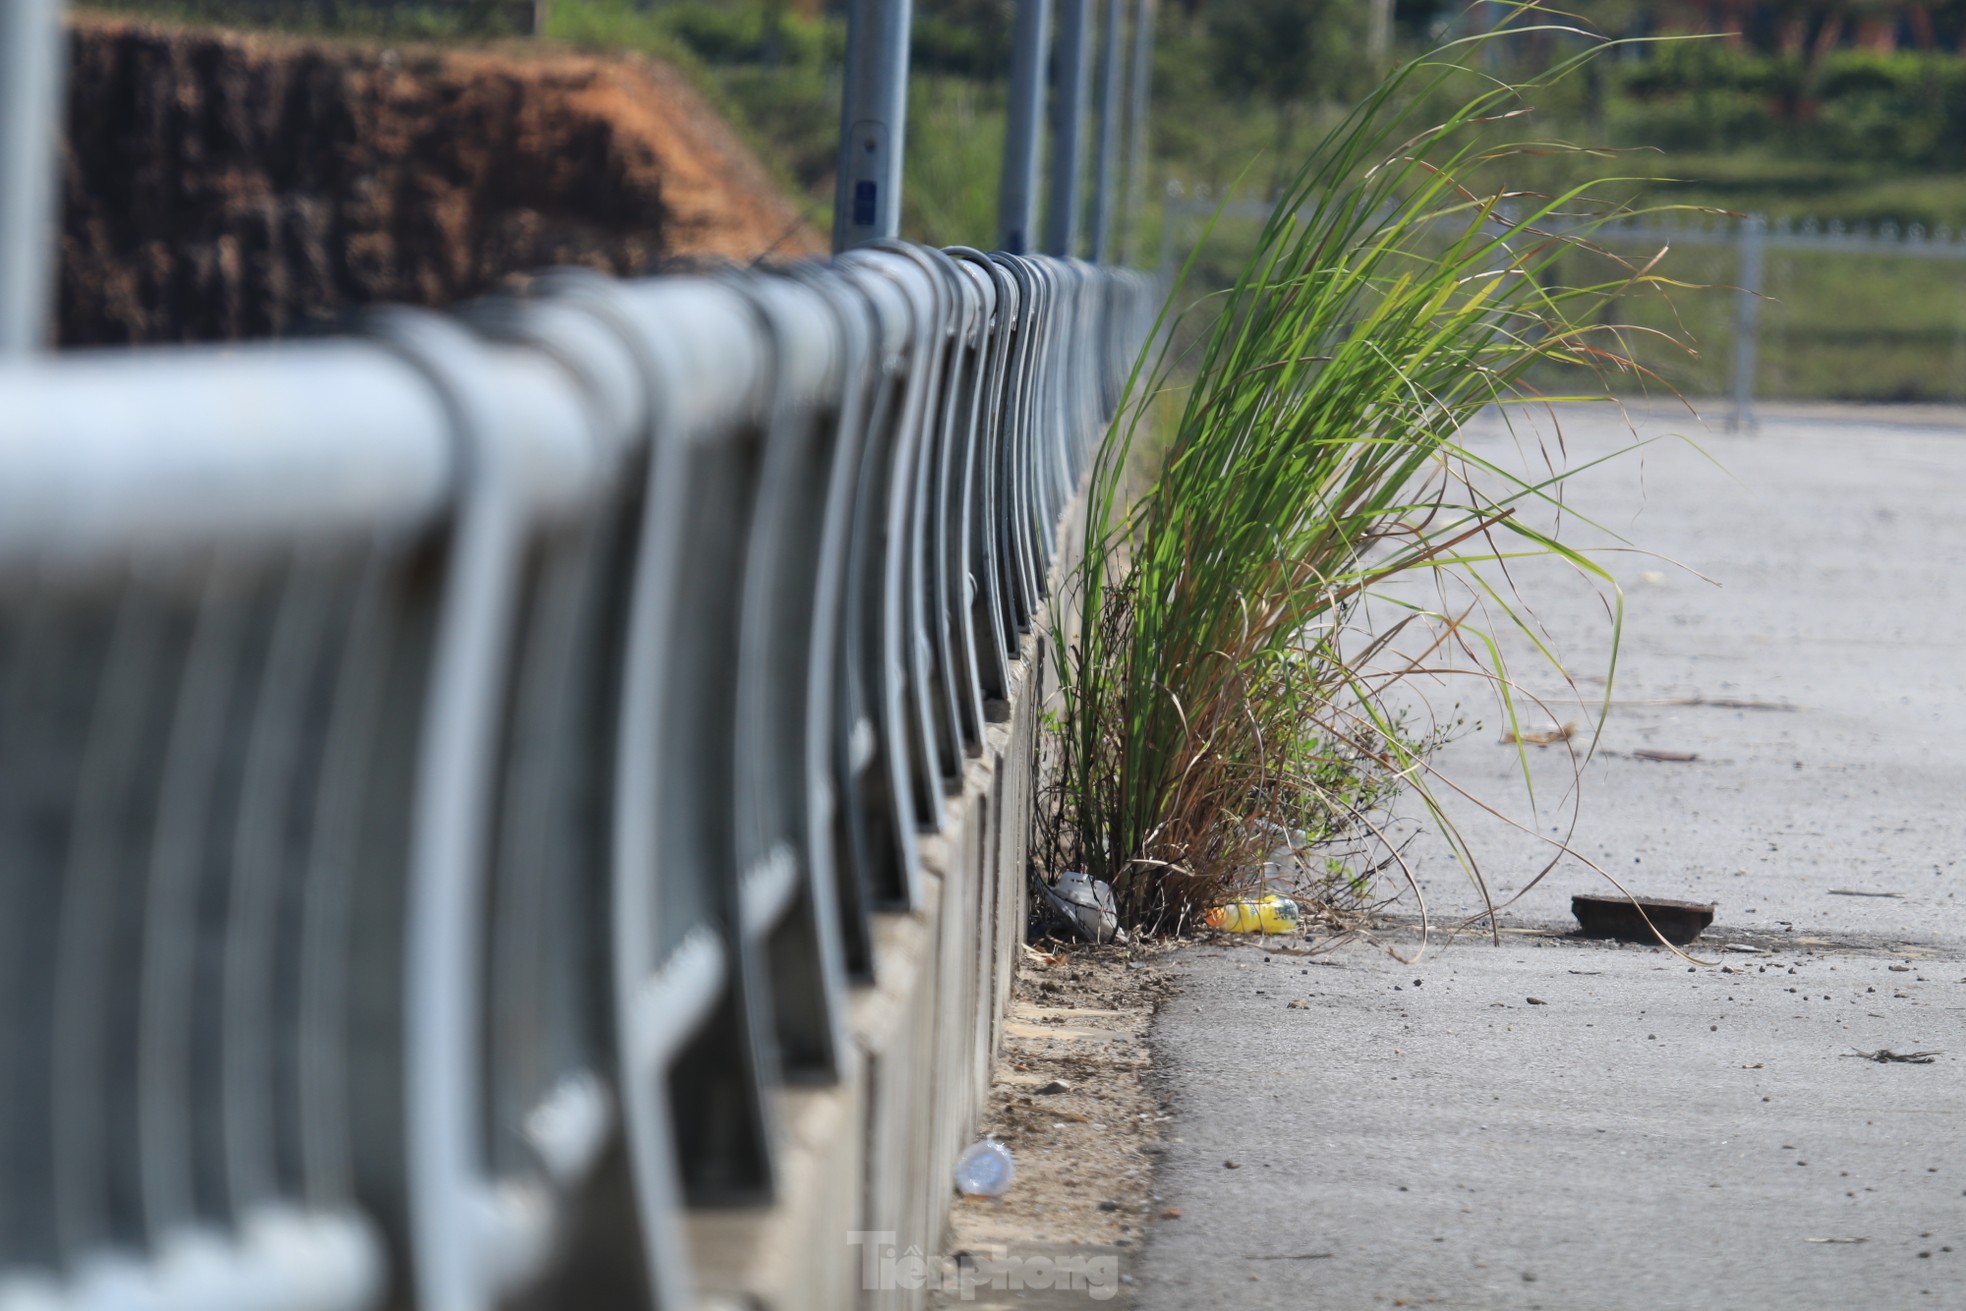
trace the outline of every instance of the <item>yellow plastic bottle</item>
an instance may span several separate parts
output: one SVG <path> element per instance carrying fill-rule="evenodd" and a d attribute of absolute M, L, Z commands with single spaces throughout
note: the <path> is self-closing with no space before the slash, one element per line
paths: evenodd
<path fill-rule="evenodd" d="M 1299 907 L 1294 900 L 1273 892 L 1259 898 L 1249 897 L 1237 898 L 1208 912 L 1204 920 L 1210 927 L 1233 933 L 1287 934 L 1297 931 L 1299 924 Z"/>

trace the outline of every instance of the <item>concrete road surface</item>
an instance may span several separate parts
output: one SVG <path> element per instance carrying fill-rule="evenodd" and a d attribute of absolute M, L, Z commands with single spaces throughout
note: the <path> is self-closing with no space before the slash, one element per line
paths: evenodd
<path fill-rule="evenodd" d="M 1639 421 L 1640 432 L 1684 431 L 1703 449 L 1660 441 L 1580 479 L 1571 497 L 1604 531 L 1571 525 L 1575 540 L 1608 543 L 1608 532 L 1654 553 L 1606 556 L 1628 592 L 1612 713 L 1578 795 L 1567 747 L 1528 748 L 1536 799 L 1483 691 L 1442 685 L 1428 699 L 1482 719 L 1439 757 L 1446 776 L 1524 823 L 1515 830 L 1454 804 L 1497 899 L 1518 894 L 1577 815 L 1571 846 L 1640 894 L 1718 903 L 1717 921 L 1684 960 L 1660 949 L 1575 939 L 1569 896 L 1610 890 L 1601 874 L 1568 859 L 1503 912 L 1500 946 L 1472 931 L 1406 965 L 1370 944 L 1305 958 L 1249 946 L 1200 948 L 1172 957 L 1185 985 L 1157 1022 L 1157 1056 L 1176 1112 L 1159 1193 L 1180 1216 L 1159 1221 L 1132 1273 L 1144 1308 L 1762 1308 L 1966 1308 L 1966 433 L 1958 416 L 1819 410 L 1768 414 L 1758 435 L 1731 435 L 1659 414 Z M 1517 579 L 1579 689 L 1514 650 L 1513 677 L 1550 707 L 1526 712 L 1525 729 L 1589 723 L 1607 648 L 1604 600 L 1563 571 L 1525 567 Z M 1412 848 L 1436 925 L 1480 909 L 1472 883 L 1436 841 Z M 1563 421 L 1573 460 L 1632 440 L 1613 414 L 1590 410 Z M 1525 458 L 1491 423 L 1475 442 L 1497 461 Z M 1857 1052 L 1938 1053 L 1926 1063 L 1879 1063 Z M 1385 944 L 1411 957 L 1419 938 L 1405 930 Z"/>

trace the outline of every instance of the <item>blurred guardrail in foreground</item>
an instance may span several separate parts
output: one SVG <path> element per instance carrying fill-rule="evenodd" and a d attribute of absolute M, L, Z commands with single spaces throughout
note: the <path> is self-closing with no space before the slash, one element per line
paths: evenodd
<path fill-rule="evenodd" d="M 455 314 L 381 312 L 359 336 L 305 343 L 22 356 L 0 364 L 0 1240 L 0 1309 L 682 1307 L 719 1292 L 793 1308 L 859 1300 L 857 1230 L 936 1250 L 957 1155 L 986 1086 L 1020 926 L 1048 587 L 1062 518 L 1155 308 L 1150 279 L 1074 261 L 884 244 L 804 267 L 622 282 L 569 273 Z"/>
<path fill-rule="evenodd" d="M 1907 225 L 1765 218 L 1760 215 L 1654 214 L 1593 227 L 1590 240 L 1599 247 L 1644 260 L 1663 248 L 1690 248 L 1661 271 L 1688 284 L 1668 303 L 1657 295 L 1620 300 L 1619 317 L 1701 347 L 1720 344 L 1713 360 L 1664 345 L 1664 339 L 1637 334 L 1625 344 L 1667 383 L 1692 395 L 1724 396 L 1731 427 L 1753 428 L 1756 397 L 1898 400 L 1961 399 L 1945 389 L 1966 361 L 1966 231 Z M 1245 222 L 1268 220 L 1273 206 L 1244 198 L 1216 199 L 1175 187 L 1165 201 L 1160 256 L 1162 277 L 1172 277 L 1212 216 Z M 1950 267 L 1951 277 L 1933 276 L 1932 263 Z M 1836 361 L 1835 377 L 1825 378 L 1824 360 Z"/>

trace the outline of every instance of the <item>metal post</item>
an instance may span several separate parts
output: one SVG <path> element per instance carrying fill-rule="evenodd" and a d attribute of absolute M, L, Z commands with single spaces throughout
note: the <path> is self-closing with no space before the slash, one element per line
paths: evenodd
<path fill-rule="evenodd" d="M 1484 0 L 1483 3 L 1470 4 L 1466 11 L 1470 35 L 1486 36 L 1495 32 L 1502 21 L 1506 21 L 1508 12 L 1498 0 Z M 1498 50 L 1495 41 L 1482 41 L 1479 46 L 1481 62 L 1484 69 L 1491 72 L 1499 67 Z"/>
<path fill-rule="evenodd" d="M 1382 67 L 1391 50 L 1394 9 L 1393 0 L 1370 0 L 1367 30 L 1367 51 L 1375 71 Z"/>
<path fill-rule="evenodd" d="M 55 153 L 59 136 L 65 43 L 59 21 L 60 0 L 0 0 L 0 359 L 39 349 L 47 344 L 54 267 L 58 248 L 56 237 Z"/>
<path fill-rule="evenodd" d="M 1018 0 L 1013 35 L 1013 55 L 999 206 L 999 248 L 1017 255 L 1028 254 L 1037 219 L 1040 127 L 1044 110 L 1046 70 L 1050 46 L 1051 0 Z"/>
<path fill-rule="evenodd" d="M 1146 125 L 1152 74 L 1155 0 L 1137 0 L 1133 23 L 1133 46 L 1131 54 L 1131 79 L 1128 121 L 1126 207 L 1121 222 L 1121 261 L 1129 266 L 1134 262 L 1139 224 L 1143 211 L 1147 166 L 1147 146 Z"/>
<path fill-rule="evenodd" d="M 1757 426 L 1752 407 L 1757 357 L 1757 340 L 1766 222 L 1760 214 L 1750 214 L 1740 228 L 1740 270 L 1733 366 L 1733 410 L 1730 426 L 1736 430 L 1750 430 Z"/>
<path fill-rule="evenodd" d="M 911 14 L 911 0 L 852 0 L 843 90 L 833 246 L 836 252 L 873 241 L 898 237 L 902 179 Z"/>
<path fill-rule="evenodd" d="M 1095 263 L 1104 263 L 1107 258 L 1112 196 L 1115 189 L 1119 117 L 1121 109 L 1121 79 L 1120 52 L 1126 0 L 1103 0 L 1104 36 L 1099 72 L 1101 95 L 1094 192 L 1087 256 Z"/>
<path fill-rule="evenodd" d="M 1089 51 L 1086 39 L 1092 0 L 1064 0 L 1058 52 L 1059 82 L 1053 102 L 1049 197 L 1046 214 L 1045 252 L 1068 258 L 1076 253 L 1082 197 L 1081 174 L 1083 126 L 1088 106 L 1087 67 Z"/>

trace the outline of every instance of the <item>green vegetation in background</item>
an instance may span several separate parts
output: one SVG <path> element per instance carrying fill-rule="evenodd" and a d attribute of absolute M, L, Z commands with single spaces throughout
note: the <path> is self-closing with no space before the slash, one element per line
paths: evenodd
<path fill-rule="evenodd" d="M 1619 148 L 1601 158 L 1564 153 L 1512 157 L 1516 185 L 1547 192 L 1589 177 L 1613 180 L 1632 204 L 1674 203 L 1797 218 L 1966 228 L 1966 59 L 1949 53 L 1830 50 L 1792 56 L 1708 39 L 1620 48 L 1565 83 L 1537 87 L 1536 130 Z M 1373 74 L 1363 47 L 1366 0 L 1204 0 L 1159 6 L 1144 213 L 1124 214 L 1140 259 L 1158 255 L 1166 187 L 1260 195 L 1333 124 Z M 757 148 L 822 232 L 830 229 L 844 23 L 837 13 L 804 17 L 779 0 L 551 0 L 545 37 L 592 50 L 644 50 L 681 66 Z M 1966 265 L 1905 260 L 1861 263 L 1811 256 L 1792 279 L 1771 276 L 1762 361 L 1768 395 L 1930 399 L 1966 395 L 1955 339 L 1966 293 Z M 917 0 L 903 220 L 904 234 L 936 244 L 988 244 L 994 235 L 1012 0 Z M 391 5 L 322 0 L 110 0 L 120 10 L 227 24 L 392 38 L 450 40 L 510 33 L 517 9 L 503 0 Z M 1726 376 L 1732 298 L 1719 294 L 1681 298 L 1701 355 L 1650 360 L 1688 392 L 1705 393 Z M 1519 81 L 1581 47 L 1582 38 L 1552 34 L 1497 44 L 1490 71 Z M 1399 2 L 1399 36 L 1410 44 L 1458 30 L 1460 5 Z M 1673 252 L 1671 268 L 1686 282 L 1730 284 L 1736 276 L 1726 256 L 1689 247 Z M 1656 6 L 1583 0 L 1571 7 L 1611 32 L 1640 29 Z M 1240 258 L 1231 223 L 1197 275 L 1199 285 L 1227 285 Z"/>
<path fill-rule="evenodd" d="M 591 50 L 635 50 L 665 58 L 690 73 L 804 201 L 807 216 L 822 232 L 830 229 L 846 30 L 839 17 L 807 18 L 779 4 L 717 4 L 688 0 L 650 6 L 627 0 L 554 0 L 544 36 Z M 1005 115 L 1003 81 L 981 71 L 1007 65 L 1009 7 L 950 0 L 923 10 L 915 26 L 906 161 L 903 224 L 906 234 L 938 245 L 987 243 L 993 232 Z"/>
<path fill-rule="evenodd" d="M 1172 176 L 1222 186 L 1240 178 L 1257 157 L 1294 158 L 1328 121 L 1340 96 L 1359 87 L 1360 69 L 1350 54 L 1352 0 L 1216 0 L 1217 26 L 1174 5 L 1164 6 L 1157 27 L 1149 198 Z M 755 0 L 718 4 L 678 0 L 646 7 L 623 0 L 553 0 L 545 35 L 594 49 L 638 49 L 682 61 L 796 183 L 823 227 L 830 212 L 844 23 L 836 14 L 813 20 Z M 905 235 L 934 244 L 987 244 L 994 234 L 1013 0 L 921 0 L 915 11 L 903 223 Z M 1312 26 L 1290 38 L 1289 12 L 1308 14 Z M 1270 57 L 1256 58 L 1246 44 L 1255 41 Z M 1233 9 L 1238 28 L 1219 16 Z M 773 44 L 770 32 L 793 34 Z"/>
<path fill-rule="evenodd" d="M 597 52 L 634 51 L 659 57 L 683 70 L 751 143 L 794 195 L 805 199 L 808 218 L 823 231 L 830 228 L 831 186 L 839 123 L 840 68 L 845 52 L 845 25 L 836 19 L 809 19 L 778 3 L 708 3 L 698 0 L 652 5 L 632 0 L 553 0 L 542 35 L 545 39 Z"/>
<path fill-rule="evenodd" d="M 1805 77 L 1776 57 L 1697 39 L 1615 50 L 1571 80 L 1537 86 L 1535 131 L 1605 142 L 1615 152 L 1593 157 L 1564 152 L 1511 156 L 1516 185 L 1549 192 L 1588 178 L 1610 180 L 1618 197 L 1638 205 L 1672 203 L 1795 217 L 1966 226 L 1966 63 L 1947 55 L 1830 51 Z M 1211 0 L 1195 7 L 1163 4 L 1157 30 L 1146 213 L 1127 215 L 1141 256 L 1153 260 L 1161 237 L 1160 199 L 1170 181 L 1214 195 L 1273 191 L 1279 169 L 1334 123 L 1372 69 L 1361 55 L 1363 3 Z M 1945 397 L 1966 392 L 1954 342 L 1966 297 L 1966 266 L 1898 260 L 1855 265 L 1813 257 L 1809 276 L 1782 280 L 1771 262 L 1761 375 L 1768 395 L 1878 399 Z M 1011 5 L 1008 0 L 921 0 L 917 11 L 903 231 L 936 244 L 987 242 L 994 232 Z M 802 191 L 822 229 L 830 216 L 841 20 L 789 20 L 829 34 L 799 43 L 797 56 L 766 64 L 759 48 L 693 16 L 694 0 L 634 12 L 692 55 L 694 67 Z M 1642 358 L 1693 395 L 1726 390 L 1733 298 L 1718 292 L 1679 298 L 1697 354 L 1636 345 Z M 1496 43 L 1498 68 L 1520 81 L 1538 71 L 1511 50 L 1546 61 L 1576 53 L 1584 39 L 1557 35 Z M 1689 248 L 1673 252 L 1671 271 L 1688 283 L 1730 284 L 1736 277 L 1728 255 Z M 1232 223 L 1197 272 L 1197 285 L 1226 286 L 1239 259 Z M 551 32 L 567 35 L 611 0 L 557 0 Z M 581 36 L 585 44 L 635 44 L 602 22 Z M 1674 317 L 1642 304 L 1630 312 L 1635 321 L 1667 327 Z M 1410 37 L 1453 13 L 1440 9 L 1403 29 Z M 761 7 L 718 6 L 721 25 Z M 1806 91 L 1791 122 L 1779 97 Z M 1631 22 L 1640 10 L 1597 15 L 1605 22 Z"/>
<path fill-rule="evenodd" d="M 1350 103 L 1371 83 L 1367 66 L 1353 56 L 1363 50 L 1366 5 L 1328 0 L 1227 0 L 1211 7 L 1203 24 L 1176 22 L 1163 47 L 1176 56 L 1178 70 L 1195 63 L 1206 70 L 1210 89 L 1223 101 L 1273 121 L 1266 195 L 1280 192 L 1294 164 L 1297 129 L 1321 104 Z"/>
<path fill-rule="evenodd" d="M 1617 84 L 1615 126 L 1669 150 L 1728 151 L 1769 146 L 1796 157 L 1954 169 L 1966 163 L 1966 64 L 1952 53 L 1837 50 L 1815 62 L 1736 49 L 1716 40 L 1667 46 L 1623 70 Z"/>
<path fill-rule="evenodd" d="M 991 246 L 999 229 L 997 209 L 1006 119 L 1006 92 L 1002 86 L 944 74 L 927 74 L 911 78 L 903 212 L 903 231 L 940 245 Z"/>
<path fill-rule="evenodd" d="M 1593 94 L 1574 89 L 1545 107 L 1554 123 L 1626 151 L 1610 168 L 1645 180 L 1644 197 L 1783 216 L 1862 222 L 1966 226 L 1966 59 L 1944 53 L 1835 51 L 1811 70 L 1799 60 L 1735 50 L 1715 39 L 1647 46 L 1644 57 L 1619 60 Z"/>
<path fill-rule="evenodd" d="M 1832 50 L 1819 56 L 1768 54 L 1715 39 L 1627 49 L 1569 85 L 1546 88 L 1537 116 L 1544 129 L 1645 152 L 1618 160 L 1611 171 L 1650 179 L 1648 196 L 1769 214 L 1966 227 L 1966 58 L 1947 52 Z M 1202 0 L 1161 4 L 1157 21 L 1148 195 L 1170 182 L 1263 194 L 1369 83 L 1375 71 L 1363 43 L 1367 0 Z M 774 0 L 551 0 L 544 36 L 588 48 L 641 50 L 681 62 L 815 201 L 828 205 L 845 21 L 835 12 L 809 18 Z M 998 131 L 1014 0 L 919 0 L 914 27 L 910 188 L 924 191 L 916 223 L 930 225 L 977 210 L 977 188 L 995 186 L 995 166 L 971 168 L 978 133 Z M 511 35 L 530 6 L 514 0 L 439 0 L 410 4 L 333 0 L 107 0 L 112 10 L 250 27 L 437 40 Z M 1400 2 L 1400 34 L 1409 40 L 1451 31 L 1464 20 L 1458 4 Z M 1553 35 L 1505 51 L 1498 71 L 1520 81 L 1582 40 Z M 1643 24 L 1647 6 L 1586 0 L 1569 7 L 1612 32 Z M 989 232 L 924 226 L 910 231 L 925 240 L 975 242 Z"/>

